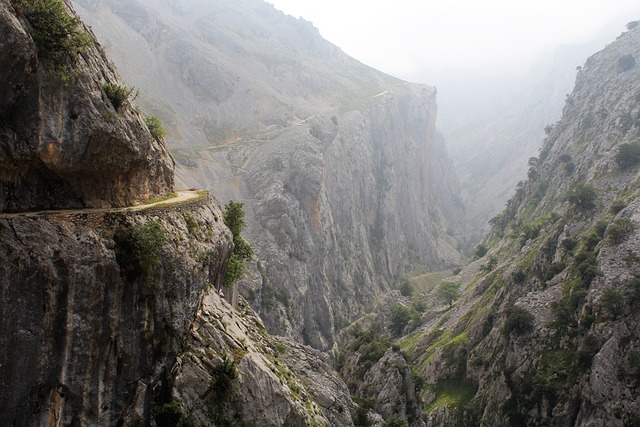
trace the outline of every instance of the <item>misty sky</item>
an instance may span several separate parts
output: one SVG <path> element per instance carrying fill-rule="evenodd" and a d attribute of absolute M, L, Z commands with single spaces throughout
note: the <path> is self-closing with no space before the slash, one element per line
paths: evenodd
<path fill-rule="evenodd" d="M 266 0 L 285 13 L 311 21 L 325 38 L 342 48 L 345 52 L 366 64 L 398 77 L 414 80 L 421 70 L 432 68 L 462 68 L 477 69 L 506 68 L 521 69 L 528 68 L 536 57 L 544 51 L 561 44 L 572 44 L 587 41 L 595 36 L 601 28 L 615 21 L 619 26 L 618 34 L 623 31 L 625 22 L 640 19 L 640 4 L 634 0 L 508 0 L 400 0 L 375 2 L 360 0 Z"/>

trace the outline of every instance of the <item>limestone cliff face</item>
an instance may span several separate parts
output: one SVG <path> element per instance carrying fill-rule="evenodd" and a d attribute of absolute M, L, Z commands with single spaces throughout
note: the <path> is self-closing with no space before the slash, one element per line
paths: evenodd
<path fill-rule="evenodd" d="M 431 298 L 414 300 L 412 306 L 425 312 L 401 324 L 405 336 L 395 343 L 413 369 L 415 390 L 423 415 L 409 419 L 412 425 L 442 426 L 447 425 L 517 426 L 554 424 L 559 426 L 634 425 L 639 421 L 638 389 L 638 314 L 640 219 L 638 181 L 640 174 L 640 131 L 638 95 L 640 91 L 640 27 L 632 24 L 631 29 L 602 51 L 592 56 L 578 75 L 574 91 L 567 99 L 562 118 L 551 130 L 536 161 L 503 212 L 492 220 L 493 231 L 485 241 L 488 253 L 448 280 L 459 284 L 463 295 L 450 307 L 433 293 Z M 377 411 L 384 410 L 384 400 L 376 390 L 382 390 L 399 377 L 370 362 L 361 373 L 358 393 L 375 398 Z M 356 330 L 357 345 L 347 346 L 346 370 L 357 357 L 381 358 L 371 337 Z"/>
<path fill-rule="evenodd" d="M 173 162 L 164 143 L 155 140 L 147 128 L 140 113 L 128 105 L 116 111 L 106 95 L 103 86 L 107 83 L 122 84 L 113 66 L 106 58 L 101 48 L 95 42 L 74 61 L 70 61 L 62 77 L 42 58 L 30 32 L 31 25 L 26 17 L 18 14 L 9 1 L 1 1 L 0 6 L 0 31 L 2 38 L 0 49 L 0 63 L 4 72 L 0 87 L 0 161 L 3 166 L 0 172 L 0 211 L 13 211 L 73 207 L 103 207 L 115 205 L 128 205 L 173 190 Z"/>
<path fill-rule="evenodd" d="M 328 364 L 327 356 L 314 349 L 280 338 L 273 337 L 267 334 L 261 320 L 242 300 L 237 311 L 215 293 L 208 293 L 204 298 L 202 307 L 198 312 L 184 347 L 172 370 L 175 376 L 172 390 L 173 398 L 182 403 L 184 410 L 200 425 L 212 426 L 228 424 L 246 426 L 289 426 L 294 427 L 306 425 L 325 426 L 352 426 L 351 413 L 355 406 L 344 383 Z M 234 377 L 229 383 L 224 383 L 223 378 Z"/>
<path fill-rule="evenodd" d="M 270 330 L 322 349 L 332 346 L 335 332 L 372 308 L 377 295 L 395 285 L 414 263 L 440 269 L 460 262 L 453 235 L 462 222 L 462 208 L 454 202 L 441 202 L 455 200 L 455 179 L 449 180 L 442 146 L 434 142 L 435 91 L 427 87 L 404 85 L 390 88 L 380 96 L 375 93 L 361 100 L 370 104 L 361 110 L 344 113 L 331 120 L 321 116 L 312 116 L 295 125 L 270 131 L 214 150 L 191 150 L 191 154 L 199 163 L 185 170 L 204 184 L 212 168 L 222 177 L 229 177 L 231 186 L 219 190 L 223 198 L 244 200 L 248 210 L 248 238 L 254 244 L 259 261 L 252 276 L 242 282 L 243 293 L 259 313 Z"/>
<path fill-rule="evenodd" d="M 255 247 L 258 261 L 240 289 L 265 322 L 269 330 L 324 350 L 333 344 L 335 332 L 372 307 L 376 296 L 392 287 L 412 265 L 420 264 L 434 270 L 460 263 L 457 239 L 461 233 L 464 211 L 458 197 L 458 186 L 444 147 L 435 130 L 436 101 L 434 88 L 402 82 L 361 64 L 324 39 L 310 23 L 287 16 L 260 0 L 173 1 L 129 0 L 117 3 L 77 0 L 78 8 L 110 47 L 124 73 L 143 89 L 141 99 L 166 119 L 177 162 L 177 182 L 184 186 L 210 188 L 223 202 L 231 199 L 245 203 L 248 223 L 247 238 Z M 150 72 L 148 62 L 156 64 Z"/>
<path fill-rule="evenodd" d="M 167 208 L 137 212 L 57 214 L 0 219 L 0 256 L 4 261 L 0 267 L 0 412 L 4 423 L 20 425 L 113 425 L 150 420 L 154 398 L 154 388 L 162 378 L 163 370 L 171 365 L 189 329 L 203 293 L 209 287 L 220 286 L 223 267 L 232 247 L 230 232 L 224 225 L 218 205 L 208 197 L 176 208 Z M 153 227 L 163 237 L 162 242 L 154 244 L 149 234 L 135 232 Z M 131 247 L 138 247 L 155 254 L 154 258 L 131 254 Z"/>

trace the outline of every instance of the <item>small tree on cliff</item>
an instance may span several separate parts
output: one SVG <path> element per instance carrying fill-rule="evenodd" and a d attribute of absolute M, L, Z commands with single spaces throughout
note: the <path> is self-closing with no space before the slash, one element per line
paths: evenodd
<path fill-rule="evenodd" d="M 438 298 L 449 304 L 450 309 L 452 307 L 452 303 L 459 297 L 459 284 L 450 282 L 441 282 L 436 291 Z"/>
<path fill-rule="evenodd" d="M 250 260 L 253 254 L 253 250 L 250 244 L 245 241 L 240 235 L 245 226 L 243 203 L 231 200 L 225 207 L 223 214 L 224 224 L 232 231 L 234 246 L 234 250 L 228 262 L 226 272 L 222 283 L 226 288 L 241 278 L 245 271 L 245 261 Z"/>

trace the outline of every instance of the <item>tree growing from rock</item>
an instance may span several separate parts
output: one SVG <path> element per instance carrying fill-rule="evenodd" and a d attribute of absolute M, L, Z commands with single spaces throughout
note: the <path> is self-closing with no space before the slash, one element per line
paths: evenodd
<path fill-rule="evenodd" d="M 232 254 L 228 262 L 223 282 L 226 288 L 241 278 L 245 271 L 245 262 L 251 259 L 253 255 L 253 250 L 250 244 L 243 239 L 240 234 L 245 227 L 243 203 L 231 200 L 225 207 L 223 214 L 224 223 L 229 228 L 233 235 L 234 249 Z"/>

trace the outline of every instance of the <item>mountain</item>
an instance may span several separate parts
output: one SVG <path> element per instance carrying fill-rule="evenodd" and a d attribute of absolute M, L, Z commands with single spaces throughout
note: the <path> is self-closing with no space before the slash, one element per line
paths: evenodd
<path fill-rule="evenodd" d="M 640 413 L 638 402 L 638 316 L 640 216 L 640 155 L 640 26 L 634 21 L 617 40 L 589 58 L 578 73 L 574 90 L 568 97 L 560 120 L 550 129 L 537 159 L 531 161 L 527 180 L 520 184 L 504 210 L 492 220 L 492 230 L 476 250 L 478 258 L 455 276 L 427 285 L 419 276 L 382 302 L 377 313 L 363 319 L 344 332 L 340 370 L 351 390 L 383 416 L 407 419 L 411 425 L 443 426 L 466 425 L 496 426 L 555 425 L 637 425 Z M 406 392 L 395 397 L 395 406 L 389 406 L 389 390 L 402 383 Z"/>
<path fill-rule="evenodd" d="M 344 384 L 318 351 L 268 334 L 258 316 L 241 300 L 234 308 L 219 295 L 233 242 L 217 201 L 206 191 L 173 194 L 173 162 L 161 137 L 146 125 L 128 90 L 116 97 L 111 89 L 126 87 L 90 32 L 64 1 L 0 1 L 0 30 L 3 36 L 0 57 L 3 65 L 1 141 L 0 194 L 6 197 L 0 207 L 0 366 L 0 420 L 2 425 L 193 425 L 195 419 L 204 425 L 221 425 L 225 422 L 243 425 L 352 425 L 350 411 L 355 407 Z"/>
<path fill-rule="evenodd" d="M 439 87 L 441 107 L 437 124 L 445 134 L 450 155 L 462 186 L 462 197 L 467 207 L 471 242 L 476 243 L 489 231 L 488 221 L 502 209 L 514 190 L 517 183 L 526 178 L 526 166 L 529 158 L 537 156 L 540 145 L 545 136 L 544 129 L 558 120 L 567 96 L 574 84 L 578 66 L 584 63 L 587 57 L 603 47 L 619 30 L 620 26 L 611 24 L 587 43 L 561 46 L 538 60 L 530 70 L 512 81 L 504 75 L 494 76 L 493 80 L 480 74 L 477 79 L 490 80 L 480 90 L 460 83 L 468 74 L 456 79 L 456 87 L 451 87 L 452 82 L 443 88 Z"/>
<path fill-rule="evenodd" d="M 83 18 L 92 25 L 128 80 L 140 89 L 139 102 L 165 122 L 177 164 L 177 184 L 211 189 L 225 202 L 232 199 L 245 203 L 247 214 L 247 238 L 254 246 L 258 259 L 241 285 L 242 293 L 263 318 L 269 330 L 323 350 L 332 347 L 337 330 L 371 309 L 377 296 L 396 285 L 406 272 L 421 265 L 436 271 L 462 263 L 459 245 L 465 210 L 457 194 L 459 190 L 443 142 L 435 135 L 436 93 L 431 87 L 406 83 L 364 66 L 321 38 L 311 23 L 287 16 L 260 0 L 170 1 L 129 0 L 118 2 L 78 0 L 76 5 Z"/>

